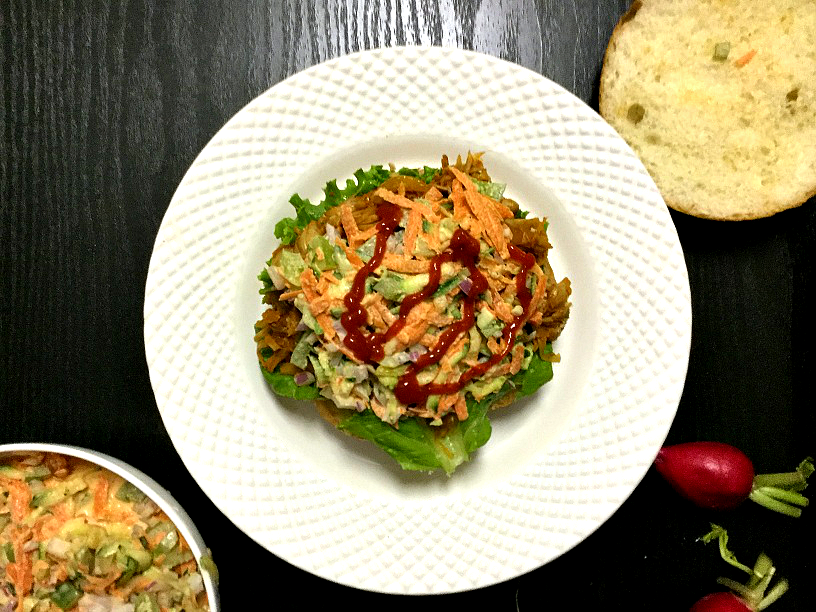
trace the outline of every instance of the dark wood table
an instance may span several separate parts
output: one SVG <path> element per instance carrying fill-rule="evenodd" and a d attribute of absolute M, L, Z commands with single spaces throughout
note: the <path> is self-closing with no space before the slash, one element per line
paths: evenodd
<path fill-rule="evenodd" d="M 40 441 L 81 445 L 117 456 L 159 479 L 194 516 L 220 567 L 224 610 L 276 609 L 275 602 L 309 609 L 325 602 L 351 604 L 354 609 L 395 608 L 522 610 L 574 609 L 687 610 L 696 599 L 717 588 L 716 577 L 733 574 L 711 546 L 696 541 L 714 520 L 729 529 L 732 550 L 748 564 L 765 549 L 792 588 L 771 610 L 812 610 L 815 507 L 793 520 L 750 504 L 716 517 L 680 501 L 652 471 L 622 507 L 587 540 L 548 565 L 512 581 L 473 592 L 424 598 L 387 596 L 343 587 L 300 571 L 253 542 L 218 511 L 187 472 L 164 429 L 152 392 L 144 353 L 142 308 L 149 258 L 158 227 L 178 183 L 198 152 L 229 117 L 264 90 L 301 69 L 341 54 L 379 46 L 433 44 L 469 48 L 511 60 L 553 79 L 597 109 L 597 82 L 605 46 L 627 0 L 435 2 L 427 0 L 240 2 L 221 0 L 111 0 L 89 1 L 5 0 L 0 3 L 2 113 L 0 117 L 0 313 L 0 443 Z M 693 306 L 693 334 L 687 382 L 668 443 L 706 439 L 734 443 L 749 454 L 760 472 L 790 470 L 814 450 L 814 346 L 805 332 L 816 308 L 813 278 L 816 202 L 763 220 L 733 223 L 705 221 L 672 213 L 688 263 Z"/>

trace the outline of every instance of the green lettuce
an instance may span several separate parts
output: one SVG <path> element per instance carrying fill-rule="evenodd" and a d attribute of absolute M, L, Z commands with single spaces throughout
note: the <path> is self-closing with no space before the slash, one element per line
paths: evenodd
<path fill-rule="evenodd" d="M 440 169 L 427 166 L 424 166 L 421 170 L 417 169 L 404 167 L 398 170 L 399 175 L 417 178 L 423 180 L 426 184 L 430 183 L 433 179 L 440 171 Z"/>
<path fill-rule="evenodd" d="M 341 188 L 337 185 L 336 180 L 329 181 L 324 188 L 324 197 L 320 203 L 314 205 L 307 199 L 301 198 L 298 194 L 294 194 L 289 201 L 296 213 L 295 218 L 283 218 L 276 224 L 274 234 L 280 239 L 283 244 L 291 244 L 296 238 L 297 230 L 305 228 L 309 222 L 319 219 L 326 211 L 351 197 L 367 193 L 375 189 L 385 181 L 390 175 L 390 171 L 381 165 L 374 165 L 368 170 L 358 169 L 354 174 L 355 179 L 347 179 L 345 187 Z"/>
<path fill-rule="evenodd" d="M 552 363 L 541 359 L 538 353 L 534 353 L 527 369 L 519 372 L 511 378 L 511 383 L 516 392 L 515 399 L 530 395 L 536 391 L 543 385 L 548 382 L 553 378 L 553 368 Z M 552 353 L 552 346 L 548 344 L 545 352 Z"/>
<path fill-rule="evenodd" d="M 288 397 L 300 400 L 310 400 L 320 397 L 320 391 L 314 383 L 307 385 L 300 386 L 295 383 L 294 376 L 283 374 L 279 372 L 270 372 L 263 368 L 261 368 L 263 375 L 275 393 L 281 396 Z"/>
<path fill-rule="evenodd" d="M 257 277 L 262 282 L 262 286 L 259 290 L 259 294 L 264 296 L 269 293 L 273 292 L 277 290 L 266 268 L 264 268 Z M 266 264 L 270 265 L 271 260 Z M 256 328 L 256 333 L 258 331 Z"/>
<path fill-rule="evenodd" d="M 501 183 L 488 182 L 475 179 L 471 179 L 479 192 L 495 200 L 499 201 L 502 199 L 506 186 L 505 184 Z"/>
<path fill-rule="evenodd" d="M 461 464 L 469 459 L 470 454 L 487 442 L 491 434 L 491 427 L 487 414 L 490 405 L 495 398 L 487 398 L 482 401 L 468 400 L 468 418 L 450 428 L 442 428 L 429 425 L 422 419 L 415 418 L 400 420 L 398 429 L 382 421 L 370 409 L 360 413 L 353 413 L 338 424 L 339 429 L 355 436 L 372 442 L 386 452 L 406 470 L 432 471 L 440 468 L 449 475 Z"/>
<path fill-rule="evenodd" d="M 459 465 L 469 460 L 474 451 L 487 443 L 493 431 L 488 416 L 490 405 L 511 393 L 515 393 L 515 399 L 530 395 L 554 377 L 552 363 L 542 360 L 536 352 L 532 357 L 528 368 L 518 373 L 505 383 L 500 390 L 479 401 L 468 396 L 468 418 L 449 428 L 436 427 L 428 424 L 422 419 L 415 418 L 400 420 L 398 429 L 382 421 L 370 409 L 360 413 L 353 412 L 338 423 L 338 429 L 362 439 L 372 442 L 396 460 L 404 470 L 431 471 L 442 469 L 450 476 Z M 315 384 L 299 386 L 294 382 L 294 377 L 277 372 L 271 373 L 262 369 L 264 375 L 276 394 L 297 399 L 307 400 L 321 397 Z M 546 347 L 551 353 L 551 345 Z"/>

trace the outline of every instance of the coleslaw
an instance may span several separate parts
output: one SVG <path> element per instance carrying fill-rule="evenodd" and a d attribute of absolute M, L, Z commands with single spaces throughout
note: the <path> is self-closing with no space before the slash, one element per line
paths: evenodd
<path fill-rule="evenodd" d="M 315 401 L 322 415 L 341 430 L 379 445 L 406 469 L 430 471 L 440 468 L 450 474 L 490 437 L 489 411 L 532 393 L 552 378 L 552 365 L 561 359 L 551 348 L 569 318 L 570 279 L 557 281 L 548 260 L 547 220 L 528 217 L 513 200 L 504 197 L 505 185 L 492 181 L 479 155 L 470 154 L 452 164 L 443 156 L 440 167 L 402 168 L 376 166 L 360 171 L 340 189 L 334 180 L 326 185 L 324 200 L 316 205 L 295 195 L 290 200 L 298 215 L 278 222 L 274 232 L 281 241 L 259 276 L 265 310 L 254 328 L 260 368 L 276 394 Z"/>
<path fill-rule="evenodd" d="M 210 609 L 200 569 L 186 541 L 163 511 L 139 489 L 121 477 L 93 463 L 58 453 L 20 452 L 0 457 L 0 609 L 4 612 L 40 612 L 62 610 L 93 612 L 203 612 Z"/>

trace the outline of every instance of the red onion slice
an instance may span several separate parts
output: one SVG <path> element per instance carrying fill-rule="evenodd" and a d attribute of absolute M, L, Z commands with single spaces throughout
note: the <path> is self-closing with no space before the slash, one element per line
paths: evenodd
<path fill-rule="evenodd" d="M 408 357 L 411 362 L 416 362 L 419 358 L 419 357 L 427 352 L 427 348 L 420 344 L 416 344 L 409 348 L 408 353 Z"/>
<path fill-rule="evenodd" d="M 315 380 L 315 376 L 309 372 L 300 372 L 294 376 L 295 383 L 299 386 L 303 386 L 311 383 Z"/>

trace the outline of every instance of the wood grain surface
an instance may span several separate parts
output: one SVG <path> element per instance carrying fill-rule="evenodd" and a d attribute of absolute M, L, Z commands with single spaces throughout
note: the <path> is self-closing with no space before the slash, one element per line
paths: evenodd
<path fill-rule="evenodd" d="M 260 547 L 229 522 L 203 494 L 179 460 L 157 412 L 144 355 L 142 310 L 149 257 L 157 230 L 177 184 L 201 148 L 234 113 L 273 84 L 318 62 L 364 49 L 401 45 L 440 45 L 472 49 L 513 61 L 558 82 L 597 110 L 597 83 L 607 39 L 629 3 L 621 0 L 344 1 L 111 0 L 107 1 L 3 0 L 0 4 L 0 304 L 0 443 L 38 441 L 78 444 L 117 456 L 162 481 L 195 518 L 220 567 L 225 611 L 347 603 L 360 609 L 397 608 L 522 610 L 589 609 L 682 611 L 716 586 L 716 577 L 731 574 L 714 549 L 696 541 L 713 517 L 681 503 L 652 472 L 614 516 L 587 540 L 549 565 L 512 581 L 470 593 L 425 598 L 384 596 L 342 587 L 298 570 Z M 687 260 L 693 301 L 693 337 L 687 384 L 668 442 L 711 439 L 737 444 L 752 456 L 758 471 L 786 471 L 814 452 L 813 351 L 809 324 L 815 309 L 813 279 L 816 203 L 812 202 L 765 220 L 733 223 L 711 222 L 672 213 Z M 765 549 L 792 584 L 791 591 L 770 609 L 779 612 L 812 610 L 814 507 L 796 522 L 748 505 L 725 517 L 734 551 L 747 560 Z"/>

